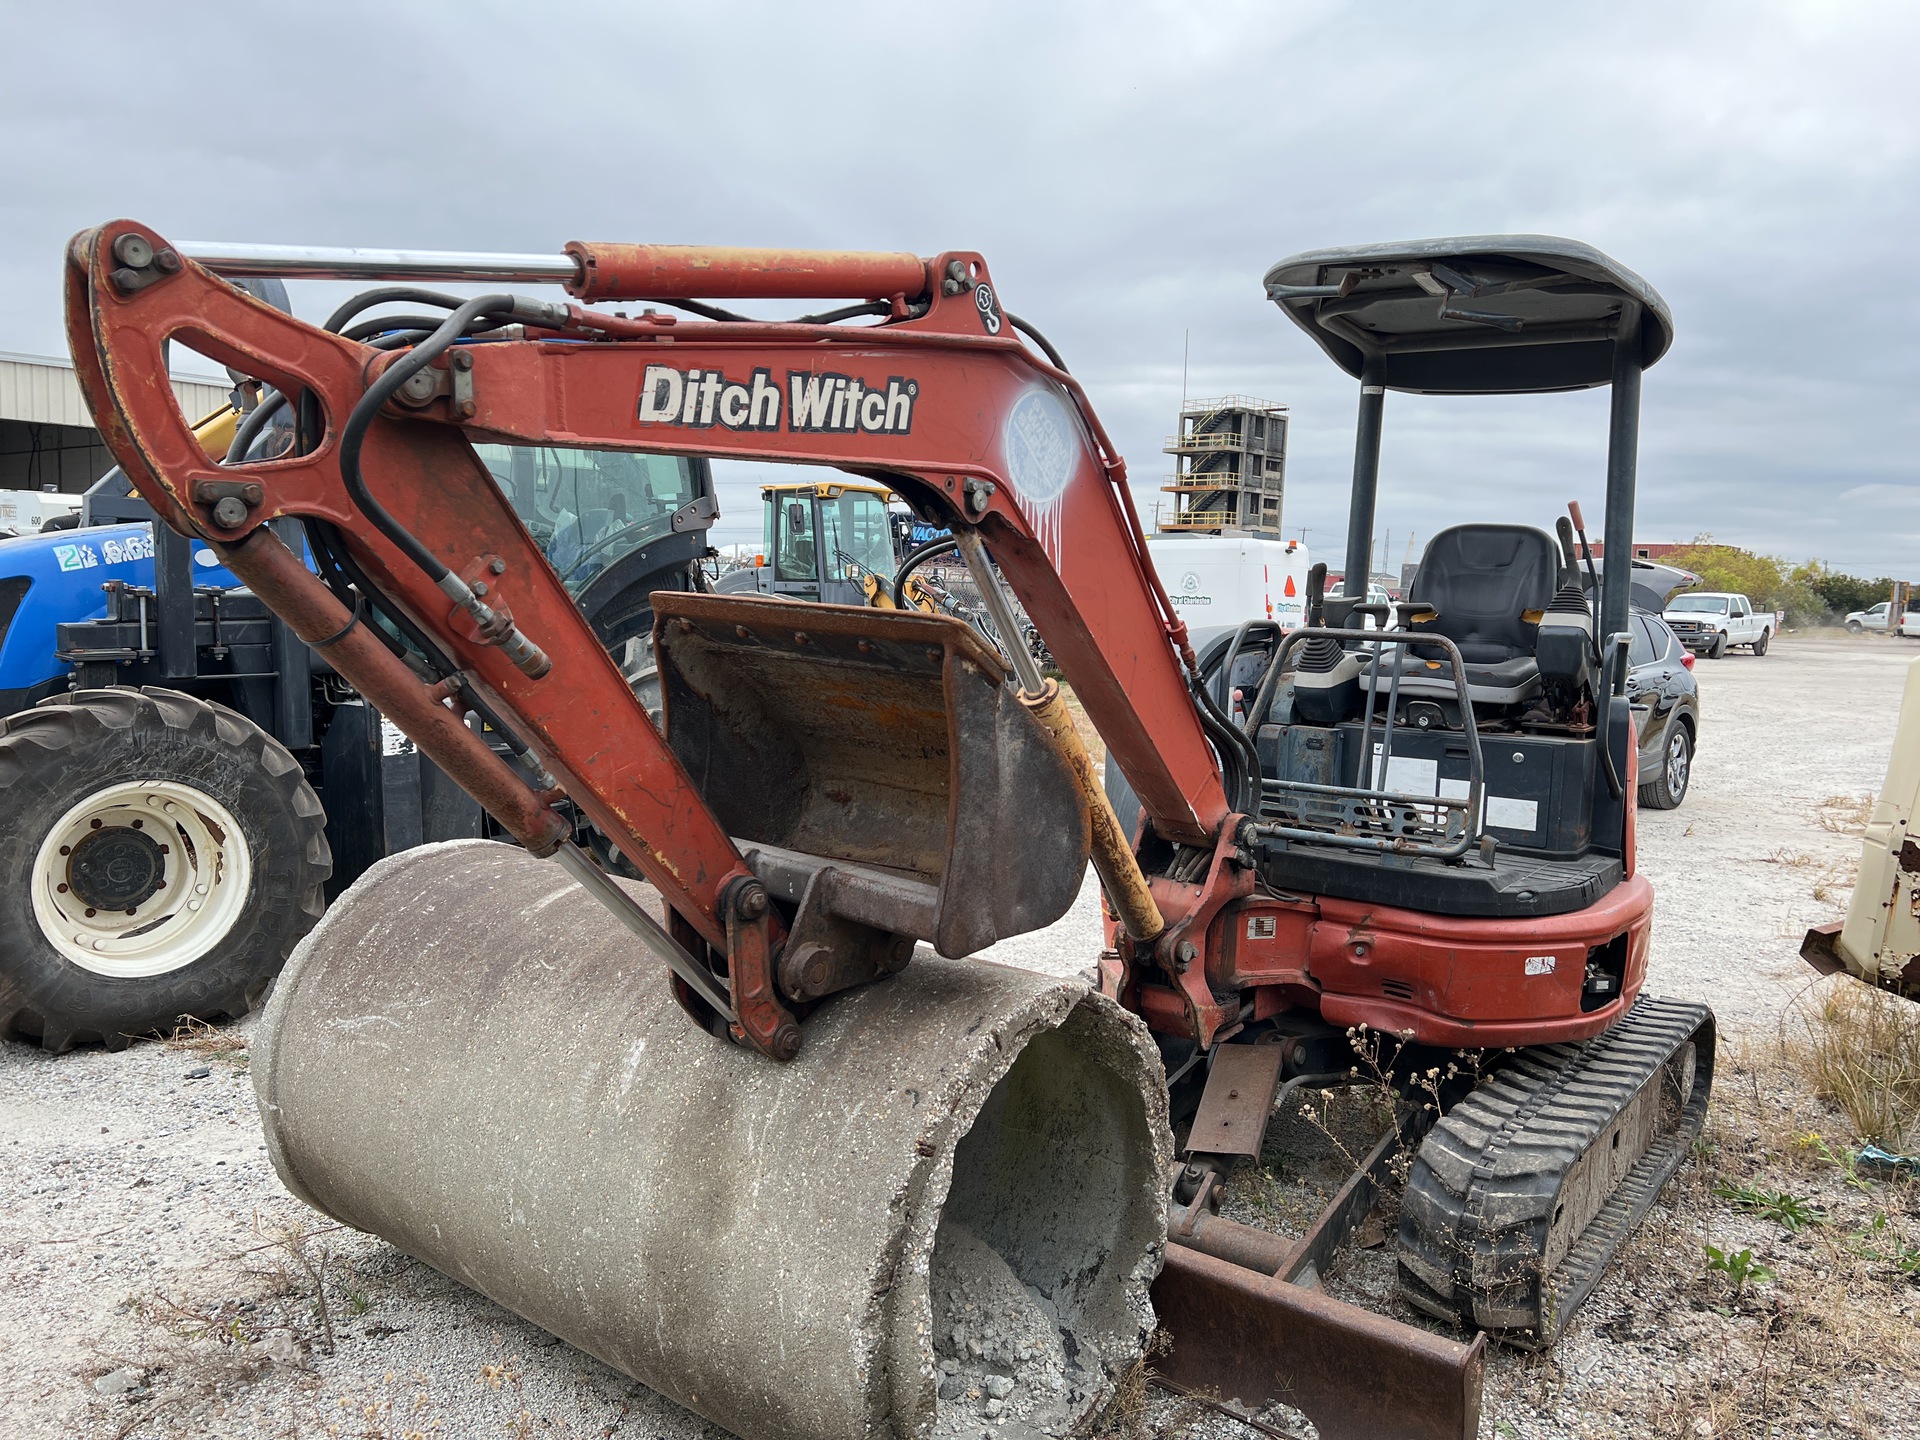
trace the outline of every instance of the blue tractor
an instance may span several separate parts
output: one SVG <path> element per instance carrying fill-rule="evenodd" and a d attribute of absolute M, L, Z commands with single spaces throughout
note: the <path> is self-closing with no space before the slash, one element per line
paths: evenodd
<path fill-rule="evenodd" d="M 328 901 L 380 857 L 415 844 L 489 834 L 485 814 L 226 571 L 210 548 L 161 526 L 116 469 L 89 491 L 77 527 L 0 541 L 0 1032 L 57 1051 L 88 1040 L 115 1048 L 190 1018 L 239 1017 L 254 1006 Z M 652 592 L 698 587 L 717 506 L 706 461 L 551 447 L 476 446 L 602 639 L 636 678 L 651 665 Z M 210 445 L 233 435 L 237 410 L 198 427 Z M 375 618 L 400 654 L 413 643 L 398 627 Z"/>

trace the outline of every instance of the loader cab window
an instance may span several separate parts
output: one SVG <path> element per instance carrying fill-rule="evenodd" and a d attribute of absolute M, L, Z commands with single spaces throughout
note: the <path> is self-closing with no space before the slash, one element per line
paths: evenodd
<path fill-rule="evenodd" d="M 894 561 L 891 523 L 885 499 L 871 492 L 848 490 L 837 497 L 823 498 L 819 501 L 821 542 L 826 554 L 829 572 L 838 577 L 856 579 L 869 571 L 890 580 L 894 571 Z"/>
<path fill-rule="evenodd" d="M 474 448 L 571 593 L 578 593 L 597 575 L 630 552 L 670 532 L 673 514 L 696 498 L 699 490 L 690 462 L 683 458 L 569 447 L 480 444 Z"/>
<path fill-rule="evenodd" d="M 767 537 L 767 550 L 774 556 L 775 578 L 781 581 L 812 582 L 817 578 L 817 549 L 812 496 L 804 492 L 793 492 L 777 498 L 767 509 L 767 525 L 777 532 Z"/>

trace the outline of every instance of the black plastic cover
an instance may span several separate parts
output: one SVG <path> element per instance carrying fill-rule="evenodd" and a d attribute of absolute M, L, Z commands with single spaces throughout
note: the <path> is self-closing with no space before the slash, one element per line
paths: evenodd
<path fill-rule="evenodd" d="M 1386 389 L 1435 394 L 1541 393 L 1597 387 L 1611 381 L 1616 323 L 1624 300 L 1640 302 L 1639 356 L 1642 367 L 1654 364 L 1673 343 L 1673 322 L 1669 306 L 1647 281 L 1589 245 L 1546 235 L 1509 235 L 1448 238 L 1309 251 L 1280 262 L 1265 275 L 1266 293 L 1348 373 L 1358 378 L 1371 357 L 1382 359 Z"/>

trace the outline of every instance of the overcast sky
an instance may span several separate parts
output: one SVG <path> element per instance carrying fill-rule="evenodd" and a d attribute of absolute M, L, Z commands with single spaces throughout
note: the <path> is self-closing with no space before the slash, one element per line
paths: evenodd
<path fill-rule="evenodd" d="M 1408 4 L 726 5 L 412 3 L 170 7 L 92 2 L 0 8 L 0 350 L 60 354 L 60 246 L 75 230 L 124 214 L 178 239 L 555 251 L 570 238 L 984 252 L 1008 306 L 1045 329 L 1077 371 L 1126 457 L 1149 516 L 1185 381 L 1189 394 L 1245 392 L 1293 407 L 1285 525 L 1336 566 L 1344 535 L 1356 388 L 1262 298 L 1261 274 L 1280 257 L 1321 246 L 1455 234 L 1538 231 L 1586 240 L 1647 277 L 1672 305 L 1678 342 L 1646 379 L 1637 539 L 1714 538 L 1862 572 L 1920 577 L 1920 319 L 1911 254 L 1920 235 L 1920 7 L 1909 3 Z M 1388 398 L 1377 556 L 1458 520 L 1550 521 L 1569 497 L 1600 503 L 1606 406 L 1605 392 L 1519 400 Z M 721 541 L 757 534 L 757 495 L 737 473 L 723 486 Z M 306 285 L 295 307 L 317 321 L 330 296 Z"/>

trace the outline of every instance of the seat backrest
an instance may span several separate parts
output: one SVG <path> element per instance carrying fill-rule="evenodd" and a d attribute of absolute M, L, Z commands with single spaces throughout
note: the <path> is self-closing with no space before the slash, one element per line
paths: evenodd
<path fill-rule="evenodd" d="M 1558 581 L 1560 552 L 1554 537 L 1535 527 L 1504 524 L 1474 524 L 1451 527 L 1435 535 L 1425 550 L 1408 597 L 1410 601 L 1430 603 L 1439 612 L 1435 620 L 1411 628 L 1437 632 L 1457 644 L 1466 663 L 1490 664 L 1535 653 L 1539 614 L 1552 602 Z"/>

